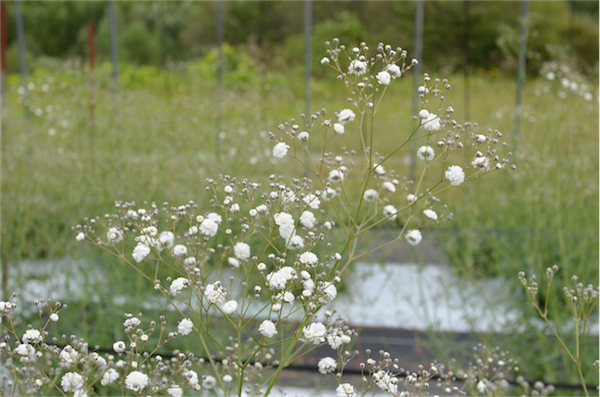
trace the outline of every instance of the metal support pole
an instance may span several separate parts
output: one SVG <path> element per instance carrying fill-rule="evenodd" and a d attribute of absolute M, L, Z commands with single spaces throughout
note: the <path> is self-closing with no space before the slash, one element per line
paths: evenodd
<path fill-rule="evenodd" d="M 111 75 L 113 83 L 113 86 L 115 93 L 118 91 L 118 56 L 117 35 L 116 16 L 115 9 L 114 0 L 109 0 L 109 14 L 110 32 L 111 54 L 111 59 L 113 66 L 112 74 Z"/>
<path fill-rule="evenodd" d="M 27 70 L 25 54 L 26 49 L 25 48 L 24 27 L 23 18 L 20 0 L 15 0 L 15 12 L 17 33 L 18 47 L 19 56 L 20 70 L 22 81 L 22 85 L 24 92 L 24 99 L 23 101 L 26 119 L 29 119 L 29 102 L 27 92 Z"/>
<path fill-rule="evenodd" d="M 415 23 L 415 51 L 414 58 L 419 61 L 413 68 L 413 115 L 418 115 L 420 109 L 419 102 L 418 88 L 422 80 L 421 71 L 421 67 L 423 48 L 423 34 L 424 12 L 424 0 L 416 0 Z M 413 181 L 415 177 L 416 159 L 416 145 L 414 140 L 411 144 L 410 167 L 410 177 Z"/>
<path fill-rule="evenodd" d="M 88 50 L 89 64 L 90 72 L 89 70 L 90 93 L 90 123 L 93 129 L 95 118 L 95 74 L 94 70 L 95 66 L 95 24 L 93 20 L 88 22 Z"/>
<path fill-rule="evenodd" d="M 526 69 L 526 53 L 528 29 L 527 23 L 528 5 L 528 0 L 522 0 L 521 3 L 520 30 L 520 41 L 518 59 L 517 84 L 515 115 L 515 132 L 514 136 L 515 142 L 515 152 L 517 149 L 520 132 L 520 122 L 522 110 L 522 92 L 524 84 Z"/>
<path fill-rule="evenodd" d="M 223 52 L 222 48 L 224 39 L 224 29 L 223 25 L 224 11 L 224 0 L 217 0 L 217 40 L 218 52 L 216 92 L 216 118 L 215 151 L 215 157 L 219 159 L 220 144 L 219 146 L 222 118 L 222 102 L 223 68 L 224 64 L 223 57 Z"/>

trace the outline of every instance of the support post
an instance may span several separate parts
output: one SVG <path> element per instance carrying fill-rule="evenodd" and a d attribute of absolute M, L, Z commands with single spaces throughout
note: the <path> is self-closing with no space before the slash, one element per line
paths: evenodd
<path fill-rule="evenodd" d="M 90 94 L 90 122 L 92 127 L 95 119 L 95 74 L 94 70 L 95 66 L 95 25 L 94 21 L 88 21 L 88 46 L 89 68 Z"/>

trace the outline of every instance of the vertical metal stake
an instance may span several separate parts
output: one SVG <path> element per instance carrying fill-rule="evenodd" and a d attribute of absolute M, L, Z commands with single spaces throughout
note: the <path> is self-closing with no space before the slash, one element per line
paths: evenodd
<path fill-rule="evenodd" d="M 15 0 L 15 11 L 17 34 L 19 57 L 20 69 L 22 81 L 22 86 L 25 91 L 24 94 L 24 101 L 23 101 L 26 119 L 29 120 L 29 102 L 27 92 L 27 69 L 25 55 L 25 48 L 24 27 L 23 18 L 20 0 Z"/>
<path fill-rule="evenodd" d="M 466 121 L 469 121 L 471 116 L 471 97 L 470 93 L 471 87 L 470 88 L 471 66 L 470 39 L 471 21 L 470 0 L 463 0 L 463 6 L 464 8 L 463 13 L 466 19 L 465 28 L 464 48 L 465 54 L 464 53 L 465 58 L 464 75 L 463 74 L 464 82 L 464 116 Z"/>
<path fill-rule="evenodd" d="M 423 37 L 424 7 L 424 0 L 416 0 L 415 25 L 415 54 L 414 58 L 420 62 L 413 66 L 413 114 L 418 115 L 420 107 L 419 102 L 418 88 L 422 80 L 421 71 L 421 67 L 423 48 L 422 49 Z M 410 168 L 410 179 L 415 180 L 416 156 L 416 145 L 413 140 L 411 143 Z"/>
<path fill-rule="evenodd" d="M 528 0 L 521 0 L 520 33 L 520 40 L 518 60 L 517 83 L 516 103 L 515 110 L 515 131 L 514 135 L 515 145 L 515 152 L 517 150 L 520 132 L 520 122 L 522 110 L 522 93 L 525 77 L 527 37 L 528 33 L 527 19 L 528 9 Z"/>
<path fill-rule="evenodd" d="M 218 160 L 220 154 L 219 151 L 219 143 L 222 120 L 222 102 L 223 68 L 224 64 L 223 57 L 223 49 L 222 49 L 224 38 L 224 29 L 223 25 L 224 11 L 224 0 L 217 0 L 217 37 L 218 53 L 216 99 L 216 119 L 215 152 L 215 156 Z"/>

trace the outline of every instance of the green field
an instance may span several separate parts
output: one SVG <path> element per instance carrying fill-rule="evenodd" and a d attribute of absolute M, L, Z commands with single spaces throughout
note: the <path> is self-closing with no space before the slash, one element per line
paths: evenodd
<path fill-rule="evenodd" d="M 285 74 L 237 73 L 225 77 L 221 119 L 216 119 L 216 84 L 203 73 L 202 64 L 165 72 L 146 67 L 124 69 L 117 94 L 111 87 L 110 68 L 103 64 L 93 76 L 78 66 L 65 67 L 58 73 L 39 70 L 28 79 L 33 84 L 26 98 L 18 92 L 20 76 L 11 74 L 2 119 L 2 264 L 8 271 L 4 294 L 27 287 L 28 280 L 12 278 L 11 273 L 25 259 L 83 258 L 106 271 L 116 281 L 99 292 L 91 281 L 84 284 L 89 300 L 70 303 L 74 311 L 80 308 L 79 317 L 63 326 L 82 326 L 76 333 L 109 342 L 121 327 L 118 314 L 115 324 L 108 321 L 96 326 L 94 318 L 115 316 L 113 303 L 95 304 L 95 296 L 117 296 L 126 291 L 140 299 L 118 306 L 117 311 L 134 311 L 149 289 L 143 280 L 130 280 L 131 272 L 90 248 L 76 245 L 72 228 L 86 217 L 100 216 L 111 211 L 116 200 L 178 204 L 192 200 L 208 209 L 205 178 L 226 174 L 257 179 L 284 170 L 274 163 L 267 133 L 304 112 L 303 85 L 300 71 Z M 557 263 L 562 269 L 555 282 L 559 289 L 573 273 L 586 283 L 598 281 L 598 101 L 587 101 L 572 91 L 561 99 L 559 83 L 531 77 L 525 87 L 520 136 L 514 136 L 515 80 L 478 74 L 470 78 L 471 118 L 483 132 L 495 128 L 503 133 L 514 154 L 517 171 L 505 170 L 446 193 L 444 200 L 456 216 L 436 230 L 437 243 L 447 255 L 456 273 L 472 279 L 499 276 L 514 286 L 516 301 L 522 302 L 524 312 L 530 309 L 516 275 L 521 270 L 542 275 L 547 267 Z M 384 151 L 387 144 L 403 142 L 412 124 L 412 76 L 405 76 L 388 90 L 375 124 L 374 147 Z M 563 369 L 560 350 L 540 331 L 531 331 L 532 338 L 543 342 L 524 355 L 529 378 L 576 382 L 576 373 Z M 312 81 L 312 110 L 326 108 L 330 114 L 346 107 L 344 88 L 332 78 Z M 463 76 L 447 76 L 453 87 L 444 104 L 454 106 L 456 121 L 465 122 Z M 390 159 L 389 167 L 409 177 L 408 151 Z M 596 357 L 598 341 L 596 337 L 589 352 L 591 363 Z M 517 352 L 524 347 L 512 339 L 506 347 Z M 552 313 L 558 321 L 567 318 L 562 309 Z M 558 294 L 554 294 L 554 307 L 565 307 Z M 24 117 L 23 100 L 28 101 L 29 119 Z M 590 383 L 595 382 L 589 367 Z M 294 167 L 290 161 L 282 167 Z"/>

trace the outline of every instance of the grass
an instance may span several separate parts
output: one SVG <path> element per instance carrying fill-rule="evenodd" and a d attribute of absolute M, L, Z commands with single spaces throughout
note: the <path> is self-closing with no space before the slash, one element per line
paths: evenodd
<path fill-rule="evenodd" d="M 129 271 L 97 252 L 76 245 L 71 227 L 87 217 L 109 213 L 115 200 L 184 203 L 191 199 L 205 206 L 204 180 L 219 173 L 254 177 L 271 173 L 274 163 L 267 131 L 277 132 L 277 125 L 296 117 L 304 110 L 301 74 L 256 76 L 246 81 L 225 80 L 220 128 L 216 128 L 215 83 L 186 70 L 162 72 L 140 68 L 128 71 L 117 95 L 112 90 L 108 68 L 98 68 L 92 89 L 90 77 L 83 69 L 71 67 L 52 75 L 40 70 L 29 79 L 36 87 L 28 93 L 30 120 L 23 118 L 22 96 L 17 93 L 19 77 L 11 74 L 2 120 L 2 263 L 8 270 L 8 282 L 3 294 L 26 287 L 28 280 L 14 278 L 15 269 L 24 259 L 87 258 L 90 265 L 99 267 L 113 282 L 100 293 L 97 285 L 86 283 L 83 290 L 90 299 L 72 303 L 80 315 L 65 325 L 107 345 L 120 330 L 120 312 L 132 310 L 148 296 L 142 280 L 132 281 Z M 562 268 L 554 283 L 567 285 L 569 276 L 576 273 L 581 280 L 598 281 L 598 107 L 573 94 L 562 100 L 552 91 L 537 96 L 535 92 L 546 83 L 533 79 L 526 86 L 520 138 L 512 135 L 515 82 L 504 78 L 491 79 L 480 75 L 471 80 L 472 105 L 469 113 L 482 131 L 498 128 L 512 146 L 517 170 L 497 173 L 462 188 L 450 190 L 444 199 L 456 216 L 454 221 L 437 228 L 438 240 L 457 272 L 467 278 L 498 276 L 514 284 L 514 298 L 520 307 L 527 301 L 515 276 L 520 270 L 541 275 L 546 267 L 557 264 Z M 403 141 L 412 124 L 412 81 L 408 77 L 390 88 L 374 126 L 377 131 L 374 147 L 384 148 Z M 548 376 L 547 380 L 574 379 L 572 374 L 562 368 L 560 350 L 549 343 L 525 355 L 533 377 Z M 312 109 L 327 107 L 329 114 L 345 107 L 345 93 L 333 79 L 313 81 Z M 445 104 L 456 108 L 455 120 L 464 122 L 462 77 L 455 76 Z M 101 306 L 93 303 L 93 295 L 112 297 L 131 294 L 135 300 L 120 306 L 107 298 Z M 386 165 L 404 175 L 409 175 L 407 151 Z M 555 320 L 564 321 L 560 298 L 555 296 Z M 512 350 L 521 351 L 534 342 L 521 337 Z M 95 327 L 95 318 L 117 318 Z M 533 340 L 545 341 L 539 331 L 531 331 Z M 589 342 L 597 347 L 597 337 Z"/>

